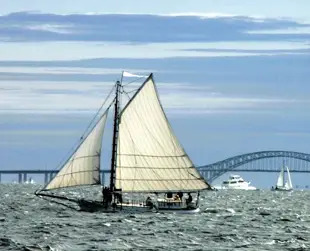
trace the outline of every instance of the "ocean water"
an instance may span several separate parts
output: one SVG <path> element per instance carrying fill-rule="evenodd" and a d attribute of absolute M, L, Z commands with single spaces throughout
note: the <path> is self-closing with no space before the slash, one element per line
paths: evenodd
<path fill-rule="evenodd" d="M 6 185 L 2 184 L 0 188 L 0 250 L 114 250 L 310 250 L 310 191 L 277 192 L 267 191 L 206 191 L 201 194 L 201 212 L 193 215 L 184 214 L 162 213 L 129 214 L 123 213 L 92 213 L 80 212 L 67 207 L 38 198 L 32 194 L 39 186 L 14 184 Z M 99 196 L 100 191 L 92 191 L 94 196 Z M 87 191 L 84 195 L 91 192 Z"/>

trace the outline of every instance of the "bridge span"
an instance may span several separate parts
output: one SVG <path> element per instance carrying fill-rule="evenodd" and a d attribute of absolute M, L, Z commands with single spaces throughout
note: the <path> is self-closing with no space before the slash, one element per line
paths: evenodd
<path fill-rule="evenodd" d="M 57 174 L 59 170 L 0 170 L 0 184 L 1 182 L 2 175 L 9 174 L 13 175 L 11 174 L 17 175 L 18 181 L 18 183 L 24 183 L 28 181 L 28 176 L 29 178 L 31 177 L 27 175 L 44 175 L 44 183 L 46 184 Z M 100 170 L 102 183 L 103 182 L 105 181 L 105 175 L 110 173 L 110 171 L 108 170 Z"/>
<path fill-rule="evenodd" d="M 197 168 L 204 178 L 210 183 L 225 173 L 230 171 L 247 172 L 279 172 L 284 160 L 285 164 L 289 166 L 290 172 L 310 173 L 310 154 L 298 152 L 288 151 L 259 151 L 261 152 L 256 152 L 244 154 L 228 158 L 224 160 L 215 163 L 202 166 L 198 166 Z M 260 160 L 266 160 L 263 162 Z"/>
<path fill-rule="evenodd" d="M 291 172 L 310 173 L 310 154 L 288 151 L 259 151 L 261 152 L 256 152 L 244 154 L 232 157 L 215 163 L 197 167 L 198 170 L 207 181 L 211 183 L 217 178 L 227 172 L 233 171 L 244 172 L 279 172 L 284 160 L 289 167 Z M 28 175 L 34 174 L 37 175 L 44 175 L 44 182 L 45 184 L 53 178 L 59 170 L 0 170 L 0 184 L 1 182 L 1 176 L 6 174 L 17 175 L 17 179 L 20 184 L 28 181 Z M 110 175 L 110 170 L 101 170 L 101 175 L 102 183 L 105 183 L 106 174 Z M 263 162 L 262 160 L 267 160 Z"/>

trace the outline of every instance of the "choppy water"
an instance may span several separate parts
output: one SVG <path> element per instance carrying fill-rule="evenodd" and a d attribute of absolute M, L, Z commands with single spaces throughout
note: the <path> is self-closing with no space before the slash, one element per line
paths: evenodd
<path fill-rule="evenodd" d="M 201 213 L 192 215 L 146 213 L 148 214 L 128 214 L 116 213 L 112 214 L 79 212 L 35 197 L 33 193 L 37 187 L 30 185 L 0 185 L 0 250 L 130 250 L 134 249 L 147 250 L 287 250 L 310 250 L 310 191 L 279 192 L 263 191 L 230 191 L 204 192 L 201 197 Z"/>

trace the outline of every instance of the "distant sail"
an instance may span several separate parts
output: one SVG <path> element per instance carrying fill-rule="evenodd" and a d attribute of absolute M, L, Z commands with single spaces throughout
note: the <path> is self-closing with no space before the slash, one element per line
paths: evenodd
<path fill-rule="evenodd" d="M 293 187 L 291 180 L 290 172 L 289 171 L 288 167 L 286 167 L 287 173 L 287 181 L 286 186 L 288 189 L 292 189 Z"/>
<path fill-rule="evenodd" d="M 74 186 L 87 185 L 100 184 L 100 157 L 102 142 L 102 138 L 107 117 L 108 109 L 102 116 L 92 130 L 84 140 L 79 146 L 55 177 L 47 185 L 43 190 L 48 190 L 52 189 L 70 187 Z"/>
<path fill-rule="evenodd" d="M 279 175 L 277 183 L 277 187 L 283 187 L 284 185 L 284 171 L 282 166 L 281 171 Z"/>
<path fill-rule="evenodd" d="M 200 175 L 196 169 L 174 134 L 161 105 L 153 79 L 151 75 L 123 110 L 120 118 L 117 157 L 116 180 L 116 188 L 120 189 L 124 192 L 154 192 L 177 191 L 198 191 L 210 187 Z"/>

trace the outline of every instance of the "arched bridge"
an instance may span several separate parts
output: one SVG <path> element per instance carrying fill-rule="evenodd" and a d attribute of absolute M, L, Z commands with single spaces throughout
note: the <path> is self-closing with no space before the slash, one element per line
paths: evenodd
<path fill-rule="evenodd" d="M 229 171 L 263 172 L 279 172 L 283 160 L 289 167 L 291 172 L 310 172 L 310 154 L 288 151 L 263 151 L 259 152 L 255 152 L 236 156 L 211 164 L 197 167 L 197 168 L 205 179 L 210 183 L 223 174 Z"/>

